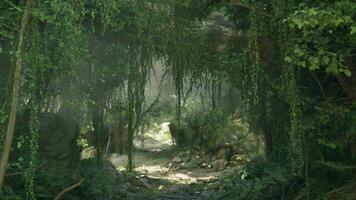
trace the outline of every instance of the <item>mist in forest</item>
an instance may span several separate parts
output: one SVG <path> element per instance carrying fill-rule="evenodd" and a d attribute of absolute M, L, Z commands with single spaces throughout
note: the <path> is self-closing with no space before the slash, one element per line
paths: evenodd
<path fill-rule="evenodd" d="M 7 0 L 0 3 L 0 200 L 36 200 L 59 199 L 78 200 L 85 199 L 102 200 L 139 199 L 168 200 L 178 199 L 247 200 L 301 199 L 356 200 L 356 130 L 356 63 L 356 3 L 348 0 L 323 1 L 295 0 L 286 1 L 214 0 L 115 0 L 67 1 Z"/>

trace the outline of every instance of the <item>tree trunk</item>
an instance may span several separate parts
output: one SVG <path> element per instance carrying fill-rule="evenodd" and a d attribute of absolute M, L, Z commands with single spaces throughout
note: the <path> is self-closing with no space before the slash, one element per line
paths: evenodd
<path fill-rule="evenodd" d="M 128 141 L 128 151 L 127 149 L 128 155 L 128 171 L 131 172 L 132 172 L 133 168 L 133 146 L 134 128 L 134 111 L 132 99 L 129 103 L 128 121 L 128 138 L 127 143 Z M 130 92 L 129 93 L 130 95 Z"/>
<path fill-rule="evenodd" d="M 352 76 L 350 77 L 346 77 L 345 75 L 341 74 L 337 75 L 336 77 L 341 87 L 345 92 L 348 98 L 352 103 L 355 102 L 356 102 L 356 57 L 355 55 L 350 57 L 345 61 L 345 65 L 349 67 L 352 72 Z"/>
<path fill-rule="evenodd" d="M 128 143 L 127 142 L 127 127 L 125 127 L 126 125 L 125 116 L 120 116 L 119 119 L 118 126 L 118 130 L 116 136 L 117 134 L 116 145 L 116 152 L 120 154 L 121 155 L 123 155 L 127 148 L 126 148 Z"/>
<path fill-rule="evenodd" d="M 20 84 L 21 79 L 22 63 L 22 50 L 24 45 L 25 33 L 26 29 L 29 19 L 30 13 L 30 9 L 34 3 L 35 0 L 27 0 L 26 3 L 24 12 L 22 17 L 21 26 L 19 34 L 19 38 L 17 50 L 18 56 L 15 67 L 13 84 L 11 110 L 7 129 L 6 136 L 1 158 L 0 165 L 0 193 L 4 182 L 4 178 L 6 170 L 6 166 L 8 161 L 9 156 L 14 133 L 16 117 L 17 110 L 19 98 L 19 93 L 21 82 Z"/>
<path fill-rule="evenodd" d="M 347 79 L 344 75 L 340 74 L 341 75 L 337 75 L 337 79 L 340 85 L 345 92 L 348 98 L 351 102 L 356 102 L 356 75 L 353 74 L 352 77 L 348 78 Z M 353 73 L 355 73 L 354 71 Z"/>
<path fill-rule="evenodd" d="M 95 105 L 92 115 L 92 120 L 94 131 L 94 135 L 96 150 L 96 157 L 98 164 L 101 162 L 105 151 L 105 144 L 103 144 L 103 142 L 105 143 L 104 136 L 103 117 L 104 119 L 103 112 L 103 108 L 97 105 Z"/>

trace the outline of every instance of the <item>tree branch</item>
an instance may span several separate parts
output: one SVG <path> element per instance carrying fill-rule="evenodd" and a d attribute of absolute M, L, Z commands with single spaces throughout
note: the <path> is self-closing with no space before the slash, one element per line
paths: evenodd
<path fill-rule="evenodd" d="M 325 91 L 321 83 L 318 78 L 315 74 L 314 72 L 310 71 L 311 74 L 314 79 L 317 83 L 324 98 L 327 98 L 326 95 Z"/>
<path fill-rule="evenodd" d="M 17 110 L 19 98 L 20 88 L 21 83 L 22 59 L 22 50 L 24 45 L 25 35 L 26 30 L 30 15 L 30 10 L 35 0 L 27 0 L 21 22 L 21 26 L 19 34 L 19 39 L 17 49 L 17 58 L 15 66 L 14 79 L 13 84 L 12 97 L 11 108 L 8 125 L 3 149 L 0 164 L 0 195 L 1 193 L 5 175 L 6 171 L 6 167 L 10 153 L 10 151 L 14 134 Z"/>
<path fill-rule="evenodd" d="M 71 186 L 67 188 L 66 188 L 55 197 L 54 200 L 58 200 L 66 193 L 74 189 L 75 189 L 75 188 L 80 186 L 84 180 L 85 179 L 81 179 L 78 183 L 74 184 Z"/>

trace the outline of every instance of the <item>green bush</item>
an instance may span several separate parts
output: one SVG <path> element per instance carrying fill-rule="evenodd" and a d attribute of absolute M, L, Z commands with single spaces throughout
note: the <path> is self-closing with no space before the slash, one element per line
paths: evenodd
<path fill-rule="evenodd" d="M 176 145 L 180 148 L 190 148 L 193 146 L 193 142 L 192 139 L 194 138 L 195 134 L 194 132 L 186 122 L 181 122 L 179 125 L 177 121 L 172 121 L 169 126 L 171 134 L 172 137 Z"/>
<path fill-rule="evenodd" d="M 291 199 L 302 186 L 301 181 L 293 177 L 285 166 L 284 164 L 267 161 L 262 158 L 259 158 L 250 162 L 245 166 L 233 172 L 229 172 L 223 175 L 220 179 L 220 185 L 218 182 L 218 187 L 222 190 L 219 199 L 231 200 L 236 199 L 262 200 Z"/>
<path fill-rule="evenodd" d="M 205 110 L 200 108 L 194 109 L 185 114 L 181 121 L 179 126 L 177 121 L 171 122 L 170 127 L 171 134 L 174 140 L 178 147 L 185 148 L 191 148 L 204 149 L 211 152 L 216 151 L 219 147 L 223 146 L 227 142 L 231 142 L 234 137 L 233 136 L 238 129 L 233 123 L 232 119 L 227 116 L 226 114 L 219 110 Z"/>
<path fill-rule="evenodd" d="M 86 197 L 88 199 L 95 197 L 95 199 L 112 199 L 116 192 L 117 192 L 118 176 L 114 166 L 110 163 L 104 162 L 99 167 L 94 160 L 87 160 L 83 161 L 81 171 L 84 177 L 83 188 L 82 186 L 83 193 Z"/>

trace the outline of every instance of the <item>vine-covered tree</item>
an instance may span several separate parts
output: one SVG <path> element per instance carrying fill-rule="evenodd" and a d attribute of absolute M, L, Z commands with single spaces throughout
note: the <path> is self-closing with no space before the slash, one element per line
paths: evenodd
<path fill-rule="evenodd" d="M 322 199 L 353 198 L 349 188 L 355 185 L 356 140 L 356 63 L 356 3 L 351 0 L 195 0 L 92 0 L 88 1 L 68 0 L 21 1 L 8 0 L 0 2 L 0 144 L 2 157 L 0 164 L 0 189 L 10 190 L 2 185 L 7 171 L 21 171 L 25 176 L 13 188 L 25 188 L 16 192 L 23 198 L 32 199 L 41 198 L 38 194 L 44 175 L 41 162 L 45 159 L 40 151 L 45 132 L 62 133 L 61 142 L 73 145 L 85 141 L 92 144 L 95 150 L 97 168 L 104 168 L 111 142 L 122 145 L 128 155 L 127 170 L 134 171 L 134 138 L 148 119 L 146 115 L 160 99 L 159 95 L 152 105 L 146 102 L 147 90 L 157 66 L 161 67 L 164 74 L 169 76 L 175 89 L 172 94 L 175 106 L 175 114 L 171 122 L 172 135 L 179 147 L 210 152 L 218 151 L 223 145 L 225 149 L 235 149 L 236 145 L 223 143 L 229 124 L 224 114 L 242 119 L 248 133 L 262 138 L 265 155 L 262 159 L 268 164 L 284 166 L 298 187 L 298 191 L 287 191 L 285 184 L 291 184 L 280 177 L 282 196 L 263 197 L 265 186 L 258 187 L 253 183 L 250 190 L 243 192 L 238 183 L 227 189 L 222 199 L 231 199 L 238 196 L 242 199 L 285 199 L 289 198 Z M 200 95 L 204 105 L 208 104 L 209 113 L 195 118 L 188 115 L 187 99 Z M 76 131 L 61 131 L 58 124 L 71 124 L 76 130 L 80 125 L 80 135 L 75 135 Z M 67 151 L 54 145 L 49 151 L 56 151 L 61 159 L 68 159 Z M 63 112 L 74 123 L 65 123 Z M 44 116 L 54 116 L 45 123 Z M 85 180 L 74 185 L 88 184 Z M 76 158 L 78 166 L 84 162 Z M 80 155 L 73 147 L 72 153 Z M 238 97 L 231 91 L 238 91 Z"/>

